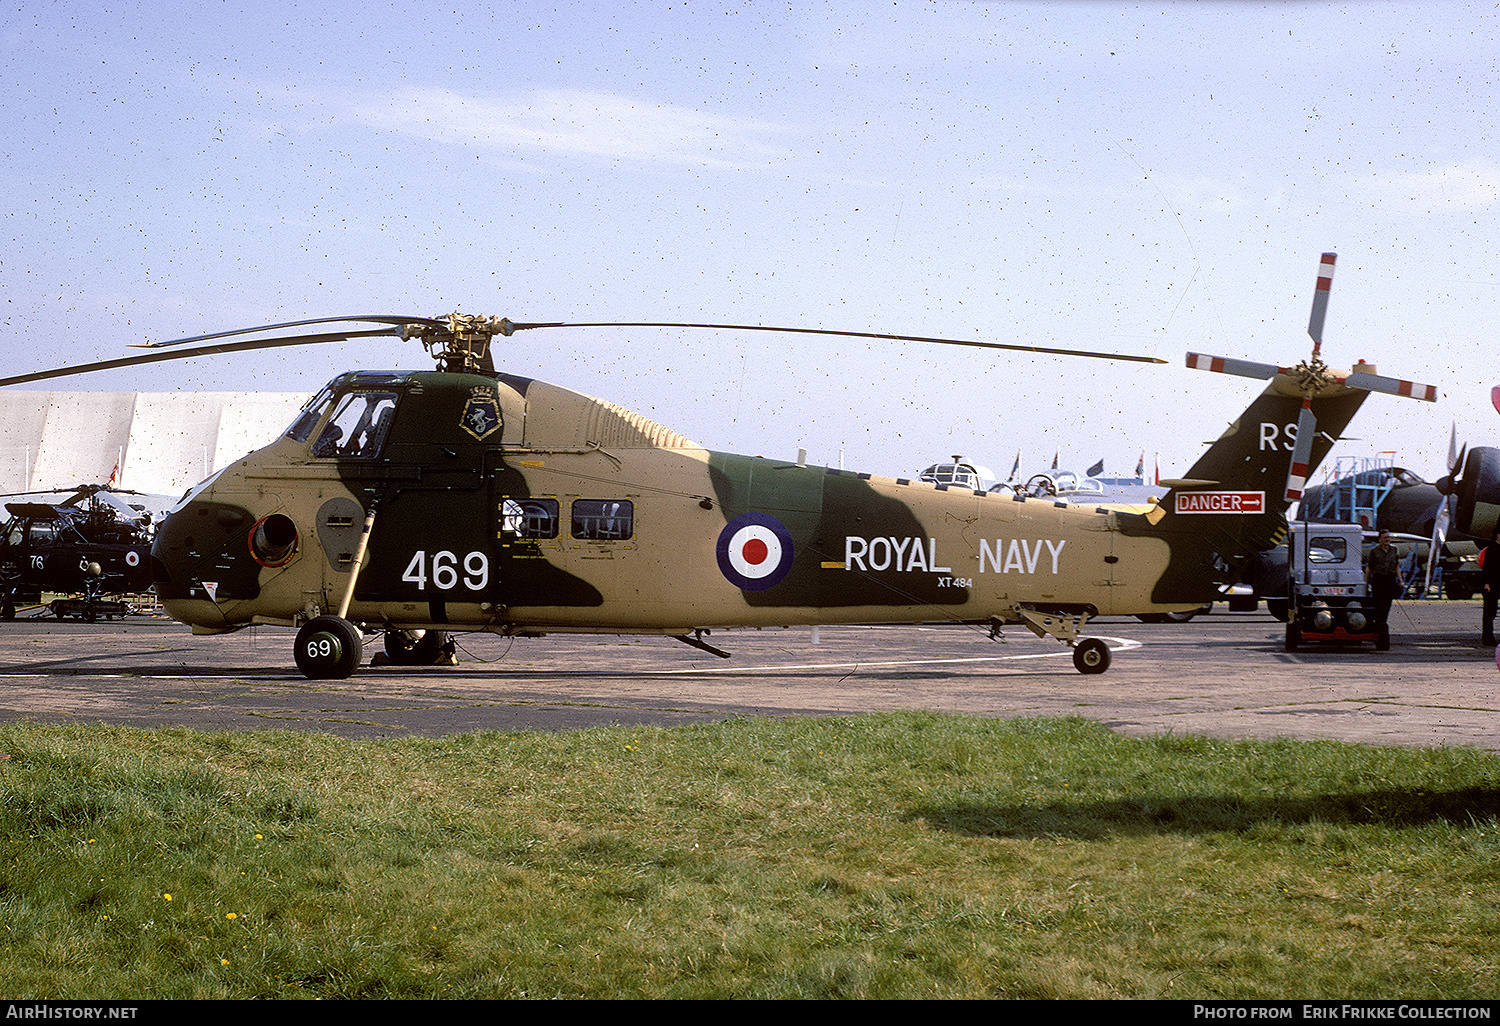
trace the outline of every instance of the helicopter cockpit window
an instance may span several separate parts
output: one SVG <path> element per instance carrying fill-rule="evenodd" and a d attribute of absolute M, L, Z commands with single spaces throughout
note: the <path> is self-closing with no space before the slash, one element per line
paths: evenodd
<path fill-rule="evenodd" d="M 314 456 L 348 459 L 372 459 L 378 455 L 393 414 L 397 399 L 396 393 L 355 391 L 342 397 L 314 446 Z"/>
<path fill-rule="evenodd" d="M 556 499 L 534 498 L 513 499 L 507 498 L 502 502 L 501 517 L 501 532 L 506 538 L 555 539 L 559 533 L 559 504 Z"/>
<path fill-rule="evenodd" d="M 305 405 L 285 434 L 298 442 L 306 442 L 331 401 L 333 393 L 330 388 L 326 387 Z"/>
<path fill-rule="evenodd" d="M 628 500 L 580 500 L 573 501 L 571 534 L 574 539 L 597 540 L 626 540 L 633 537 L 633 503 Z"/>

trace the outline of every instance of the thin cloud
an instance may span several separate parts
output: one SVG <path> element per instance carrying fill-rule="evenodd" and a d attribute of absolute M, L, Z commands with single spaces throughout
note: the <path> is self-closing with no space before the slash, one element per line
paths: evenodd
<path fill-rule="evenodd" d="M 717 116 L 686 107 L 637 101 L 613 94 L 574 90 L 539 91 L 517 99 L 493 99 L 464 95 L 448 89 L 423 89 L 400 92 L 358 107 L 357 118 L 371 127 L 451 145 L 508 151 L 531 150 L 643 162 L 722 167 L 763 167 L 788 155 L 768 140 L 786 130 L 763 120 Z"/>
<path fill-rule="evenodd" d="M 1500 200 L 1500 166 L 1488 159 L 1477 159 L 1421 172 L 1399 173 L 1378 176 L 1369 183 L 1368 190 L 1376 200 L 1388 204 L 1403 204 L 1429 209 L 1448 207 L 1471 209 L 1491 206 Z"/>

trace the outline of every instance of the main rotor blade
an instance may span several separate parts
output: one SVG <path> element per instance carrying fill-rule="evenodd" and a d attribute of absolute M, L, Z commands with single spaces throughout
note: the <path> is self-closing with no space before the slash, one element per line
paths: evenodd
<path fill-rule="evenodd" d="M 1225 373 L 1265 380 L 1275 377 L 1283 369 L 1275 365 L 1254 362 L 1232 358 L 1212 356 L 1189 352 L 1187 356 L 1187 366 L 1190 368 Z"/>
<path fill-rule="evenodd" d="M 660 322 L 593 322 L 589 323 L 543 322 L 518 323 L 506 320 L 507 334 L 516 331 L 543 328 L 639 327 L 708 329 L 807 334 L 943 344 L 1052 355 L 1072 356 L 1164 365 L 1167 361 L 1162 358 L 1081 350 L 906 335 L 824 329 L 779 327 L 758 325 Z"/>
<path fill-rule="evenodd" d="M 444 322 L 422 317 L 402 317 L 394 315 L 356 315 L 348 316 L 310 319 L 239 329 L 172 340 L 131 344 L 136 348 L 161 348 L 234 336 L 317 324 L 350 322 L 379 323 L 398 326 L 418 323 L 440 328 Z"/>
<path fill-rule="evenodd" d="M 194 349 L 151 353 L 94 363 L 25 374 L 0 379 L 0 387 L 104 370 L 118 369 L 143 364 L 276 347 L 346 341 L 357 338 L 384 336 L 401 336 L 400 328 L 391 328 L 285 337 L 218 344 Z"/>
<path fill-rule="evenodd" d="M 1314 356 L 1318 355 L 1320 349 L 1324 324 L 1336 257 L 1336 253 L 1324 253 L 1321 258 L 1308 328 L 1308 333 L 1314 343 Z"/>

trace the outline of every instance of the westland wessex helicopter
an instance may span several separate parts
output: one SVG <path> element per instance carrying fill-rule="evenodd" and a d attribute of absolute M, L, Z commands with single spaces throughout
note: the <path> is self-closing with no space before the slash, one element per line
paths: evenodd
<path fill-rule="evenodd" d="M 152 542 L 153 517 L 148 503 L 127 498 L 138 493 L 116 490 L 104 485 L 81 485 L 60 501 L 41 501 L 60 492 L 31 492 L 5 498 L 27 499 L 5 503 L 9 518 L 0 529 L 0 617 L 14 619 L 19 604 L 39 603 L 44 592 L 69 596 L 53 600 L 49 608 L 55 615 L 90 621 L 124 616 L 133 609 L 121 596 L 146 592 L 153 584 L 149 555 Z"/>
<path fill-rule="evenodd" d="M 1268 387 L 1153 510 L 1136 514 L 713 451 L 616 404 L 493 368 L 491 342 L 525 329 L 602 327 L 453 315 L 442 319 L 375 316 L 301 321 L 247 330 L 266 331 L 339 321 L 385 324 L 380 328 L 229 342 L 0 380 L 0 385 L 182 356 L 390 335 L 419 338 L 439 364 L 432 372 L 354 371 L 339 375 L 311 399 L 280 439 L 219 471 L 189 492 L 158 528 L 151 555 L 157 594 L 166 612 L 203 635 L 263 624 L 297 628 L 294 661 L 311 678 L 347 678 L 361 662 L 364 632 L 384 631 L 387 657 L 398 665 L 433 661 L 448 631 L 532 636 L 555 632 L 661 635 L 724 657 L 703 635 L 715 628 L 948 621 L 999 629 L 1013 623 L 1070 646 L 1079 672 L 1102 673 L 1112 660 L 1107 643 L 1081 634 L 1094 615 L 1188 611 L 1215 599 L 1255 554 L 1281 540 L 1293 491 L 1332 446 L 1370 390 L 1435 398 L 1432 389 L 1378 377 L 1369 365 L 1335 375 L 1317 358 L 1328 280 L 1321 274 L 1309 329 L 1315 344 L 1311 360 L 1292 369 L 1190 355 L 1189 366 L 1271 379 Z M 712 327 L 880 338 L 1095 356 L 1111 354 L 854 332 L 631 322 L 624 327 Z M 242 331 L 177 340 L 184 344 L 242 335 Z"/>

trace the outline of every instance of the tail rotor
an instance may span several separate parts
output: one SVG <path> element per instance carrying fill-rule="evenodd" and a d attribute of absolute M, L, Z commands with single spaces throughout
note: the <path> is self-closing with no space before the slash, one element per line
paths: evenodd
<path fill-rule="evenodd" d="M 1313 399 L 1349 391 L 1379 392 L 1433 402 L 1437 398 L 1436 387 L 1377 375 L 1373 366 L 1358 363 L 1348 375 L 1333 372 L 1320 358 L 1323 332 L 1336 257 L 1335 253 L 1325 253 L 1321 256 L 1307 331 L 1314 345 L 1307 361 L 1291 368 L 1230 358 L 1188 353 L 1187 367 L 1271 381 L 1282 394 L 1302 396 L 1302 402 L 1284 494 L 1287 503 L 1301 498 L 1309 474 L 1313 444 L 1317 429 Z"/>

